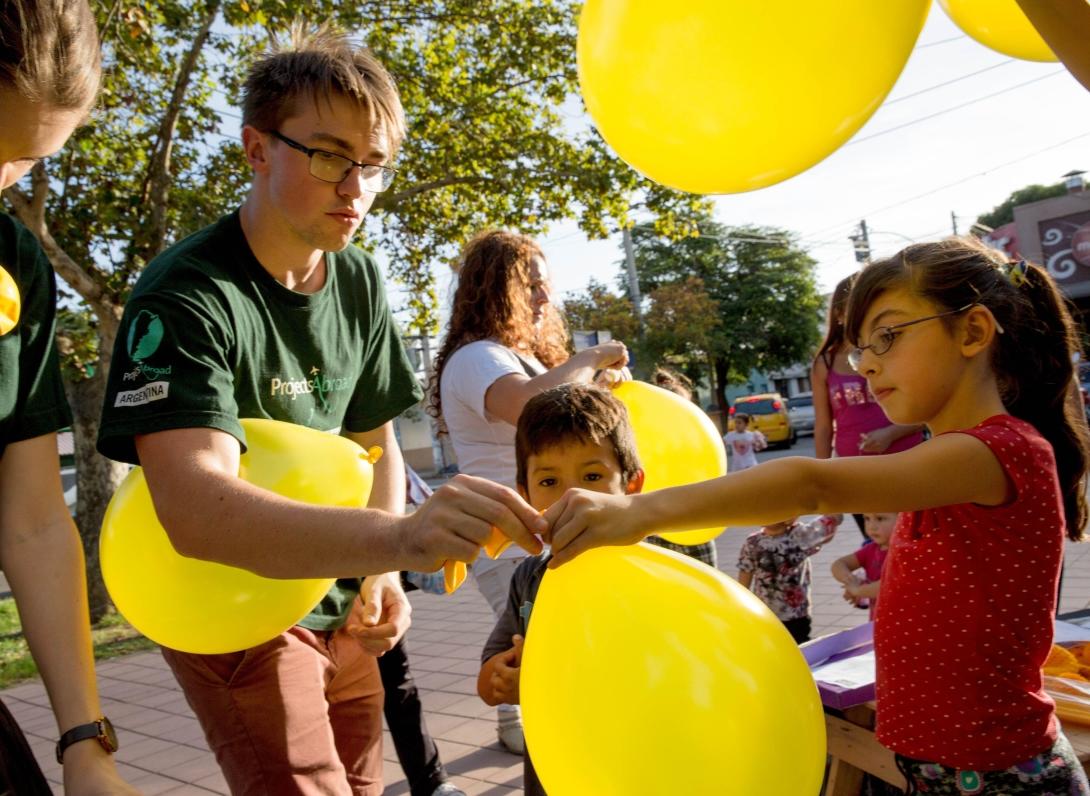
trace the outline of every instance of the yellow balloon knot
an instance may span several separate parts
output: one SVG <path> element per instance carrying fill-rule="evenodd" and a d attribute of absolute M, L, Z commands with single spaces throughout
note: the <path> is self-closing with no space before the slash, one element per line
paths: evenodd
<path fill-rule="evenodd" d="M 381 458 L 384 452 L 382 447 L 378 446 L 372 446 L 360 455 L 372 464 L 377 463 Z"/>
<path fill-rule="evenodd" d="M 19 290 L 12 276 L 7 270 L 0 266 L 0 336 L 7 334 L 17 325 L 21 311 Z"/>

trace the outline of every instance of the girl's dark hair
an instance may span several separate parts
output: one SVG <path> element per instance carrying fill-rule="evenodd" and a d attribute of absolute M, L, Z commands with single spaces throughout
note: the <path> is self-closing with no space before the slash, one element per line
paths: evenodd
<path fill-rule="evenodd" d="M 619 464 L 623 481 L 627 483 L 641 468 L 626 407 L 610 391 L 593 385 L 578 383 L 568 383 L 547 390 L 533 397 L 526 404 L 518 420 L 515 439 L 516 457 L 516 484 L 527 490 L 527 465 L 529 457 L 549 448 L 577 443 L 599 444 L 608 442 Z"/>
<path fill-rule="evenodd" d="M 1067 536 L 1078 542 L 1088 517 L 1085 490 L 1090 450 L 1090 437 L 1076 379 L 1075 362 L 1082 357 L 1079 337 L 1065 299 L 1047 272 L 1034 264 L 1024 264 L 1024 276 L 1019 265 L 1009 262 L 1005 255 L 972 238 L 951 237 L 942 241 L 912 245 L 892 258 L 873 263 L 862 270 L 852 287 L 846 319 L 847 340 L 859 341 L 865 312 L 882 292 L 903 287 L 942 310 L 955 310 L 975 303 L 989 308 L 1002 330 L 991 352 L 991 363 L 998 380 L 1004 404 L 1010 414 L 1032 424 L 1053 447 L 1064 504 Z M 941 319 L 950 329 L 957 321 L 957 315 Z"/>
<path fill-rule="evenodd" d="M 830 371 L 837 352 L 845 341 L 844 323 L 851 287 L 856 274 L 852 274 L 839 282 L 834 290 L 830 301 L 828 317 L 828 326 L 825 338 L 814 358 L 814 364 L 820 359 Z"/>
<path fill-rule="evenodd" d="M 535 327 L 531 302 L 531 262 L 535 256 L 544 258 L 540 248 L 529 236 L 502 230 L 489 230 L 478 234 L 465 245 L 457 272 L 458 278 L 447 334 L 437 356 L 434 376 L 431 381 L 429 414 L 441 419 L 442 410 L 440 391 L 441 375 L 451 355 L 467 343 L 490 339 L 516 351 L 532 355 L 550 369 L 568 360 L 567 332 L 563 319 L 552 304 L 545 306 L 542 322 Z"/>
<path fill-rule="evenodd" d="M 658 366 L 652 374 L 651 381 L 657 386 L 672 392 L 687 400 L 692 400 L 693 386 L 692 380 L 685 375 L 665 367 Z"/>

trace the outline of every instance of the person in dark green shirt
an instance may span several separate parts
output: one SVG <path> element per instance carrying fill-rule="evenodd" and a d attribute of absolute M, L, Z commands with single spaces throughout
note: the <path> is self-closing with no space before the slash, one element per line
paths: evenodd
<path fill-rule="evenodd" d="M 63 744 L 58 750 L 66 793 L 80 795 L 138 793 L 120 779 L 111 756 L 113 737 L 106 732 L 94 675 L 82 543 L 63 498 L 55 432 L 71 424 L 54 343 L 56 291 L 53 269 L 34 234 L 9 215 L 0 214 L 0 564 L 15 598 L 25 636 L 48 693 Z M 0 5 L 0 104 L 5 117 L 0 128 L 0 190 L 14 186 L 38 161 L 57 152 L 87 115 L 94 100 L 100 77 L 99 44 L 93 16 L 86 0 L 10 0 Z M 9 712 L 0 704 L 0 792 L 32 795 L 52 792 Z"/>
<path fill-rule="evenodd" d="M 374 657 L 395 645 L 409 624 L 409 609 L 396 570 L 435 571 L 446 559 L 473 560 L 493 524 L 535 553 L 543 521 L 512 489 L 461 475 L 443 487 L 412 516 L 403 517 L 405 478 L 392 420 L 421 397 L 390 314 L 377 264 L 350 243 L 377 193 L 387 189 L 395 173 L 389 165 L 404 133 L 404 117 L 395 87 L 386 71 L 365 49 L 330 31 L 296 32 L 293 47 L 266 56 L 254 65 L 244 84 L 242 145 L 254 179 L 241 209 L 175 245 L 149 264 L 125 309 L 109 377 L 98 449 L 107 456 L 143 465 L 160 521 L 182 555 L 238 566 L 268 577 L 337 577 L 337 584 L 315 611 L 275 640 L 245 652 L 209 656 L 164 650 L 234 793 L 292 792 L 304 782 L 313 792 L 376 794 L 382 791 L 381 723 L 382 693 Z M 298 504 L 238 479 L 239 456 L 246 442 L 239 418 L 264 417 L 343 434 L 365 447 L 383 447 L 367 510 Z"/>

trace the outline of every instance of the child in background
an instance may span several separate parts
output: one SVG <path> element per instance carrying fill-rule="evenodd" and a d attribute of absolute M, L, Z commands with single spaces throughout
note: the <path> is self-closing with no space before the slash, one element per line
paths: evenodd
<path fill-rule="evenodd" d="M 873 544 L 865 544 L 857 551 L 842 557 L 833 562 L 831 569 L 833 577 L 844 585 L 844 599 L 857 607 L 869 607 L 869 617 L 871 621 L 875 620 L 882 569 L 887 556 L 891 537 L 897 520 L 897 513 L 870 513 L 863 515 L 865 531 Z M 861 569 L 865 574 L 861 579 L 853 573 Z"/>
<path fill-rule="evenodd" d="M 808 557 L 817 553 L 823 545 L 831 541 L 843 515 L 821 517 L 801 524 L 796 518 L 767 525 L 746 539 L 739 554 L 738 579 L 743 586 L 750 588 L 772 611 L 781 621 L 798 644 L 809 640 L 811 628 L 810 608 L 811 565 Z"/>
<path fill-rule="evenodd" d="M 877 680 L 876 739 L 892 751 L 912 793 L 1090 794 L 1090 784 L 1056 718 L 1053 702 L 1043 690 L 1041 668 L 1050 652 L 1064 539 L 1081 540 L 1087 519 L 1086 481 L 1090 454 L 1090 438 L 1074 375 L 1080 339 L 1064 298 L 1047 271 L 1023 261 L 1012 261 L 974 238 L 953 238 L 913 245 L 891 258 L 866 266 L 851 287 L 845 337 L 856 346 L 848 357 L 893 423 L 927 423 L 932 439 L 895 454 L 818 460 L 792 456 L 706 482 L 630 496 L 595 495 L 575 490 L 546 511 L 555 568 L 591 547 L 630 543 L 656 531 L 771 522 L 788 513 L 823 511 L 900 512 L 884 571 L 874 636 Z"/>
<path fill-rule="evenodd" d="M 572 487 L 617 495 L 632 494 L 641 490 L 644 479 L 625 407 L 609 391 L 587 384 L 569 383 L 545 391 L 528 400 L 519 418 L 515 436 L 517 489 L 533 508 L 543 511 Z M 506 609 L 497 622 L 484 647 L 478 681 L 478 694 L 488 705 L 520 704 L 519 686 L 522 651 L 534 600 L 548 561 L 548 554 L 525 558 L 515 570 L 510 584 Z M 545 796 L 527 751 L 524 757 L 524 787 L 526 796 Z"/>
<path fill-rule="evenodd" d="M 758 431 L 747 431 L 750 417 L 743 413 L 737 413 L 733 418 L 734 428 L 723 437 L 726 445 L 731 454 L 730 471 L 737 472 L 758 465 L 755 453 L 767 448 L 767 442 L 763 434 Z"/>

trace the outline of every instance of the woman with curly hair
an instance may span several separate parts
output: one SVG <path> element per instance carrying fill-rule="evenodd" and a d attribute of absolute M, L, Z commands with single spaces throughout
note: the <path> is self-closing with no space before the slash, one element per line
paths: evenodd
<path fill-rule="evenodd" d="M 464 248 L 458 270 L 458 282 L 446 337 L 439 353 L 431 392 L 432 410 L 450 436 L 461 472 L 516 487 L 515 426 L 524 405 L 535 395 L 566 382 L 591 382 L 599 370 L 623 368 L 628 361 L 624 344 L 614 340 L 568 357 L 568 334 L 560 314 L 551 303 L 548 267 L 540 247 L 529 237 L 509 231 L 493 230 L 477 234 Z M 525 553 L 514 545 L 495 561 L 482 556 L 470 567 L 476 583 L 498 617 L 504 610 L 511 575 Z M 525 749 L 517 706 L 500 705 L 497 732 L 505 748 L 520 755 Z"/>

